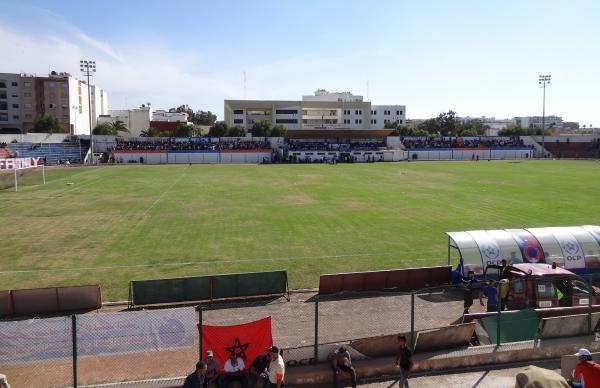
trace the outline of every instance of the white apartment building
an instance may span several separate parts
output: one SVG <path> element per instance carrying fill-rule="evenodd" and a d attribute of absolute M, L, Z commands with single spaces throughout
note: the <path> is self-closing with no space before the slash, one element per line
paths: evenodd
<path fill-rule="evenodd" d="M 289 130 L 308 130 L 315 129 L 319 130 L 332 129 L 384 129 L 386 123 L 398 122 L 402 124 L 406 122 L 406 105 L 373 105 L 369 102 L 363 101 L 363 97 L 354 95 L 349 92 L 330 93 L 325 90 L 321 89 L 316 91 L 314 96 L 303 96 L 302 101 L 264 100 L 224 100 L 224 120 L 229 126 L 240 125 L 247 130 L 251 128 L 256 121 L 263 120 L 270 121 L 273 125 L 282 124 Z"/>
<path fill-rule="evenodd" d="M 542 125 L 543 120 L 545 128 L 562 128 L 562 117 L 552 115 L 543 117 L 541 116 L 535 116 L 515 117 L 514 119 L 516 124 L 523 128 L 532 128 L 537 127 L 541 128 L 543 124 Z"/>
<path fill-rule="evenodd" d="M 47 76 L 39 76 L 28 74 L 0 73 L 0 132 L 24 133 L 32 129 L 35 119 L 43 115 L 51 115 L 56 117 L 68 133 L 85 135 L 90 133 L 88 86 L 85 82 L 77 80 L 67 73 L 58 73 L 53 71 Z M 108 112 L 108 99 L 106 91 L 92 85 L 90 91 L 92 102 L 92 128 L 96 125 L 98 116 Z"/>
<path fill-rule="evenodd" d="M 152 111 L 150 103 L 139 106 L 141 107 L 136 109 L 114 110 L 108 110 L 108 115 L 103 115 L 98 117 L 98 123 L 110 122 L 113 123 L 117 121 L 122 121 L 129 130 L 129 134 L 136 137 L 140 136 L 142 131 L 146 130 L 151 126 L 150 122 L 152 119 Z"/>

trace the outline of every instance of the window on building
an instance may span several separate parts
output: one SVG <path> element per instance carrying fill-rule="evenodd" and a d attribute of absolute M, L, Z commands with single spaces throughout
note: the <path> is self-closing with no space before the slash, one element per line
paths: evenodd
<path fill-rule="evenodd" d="M 55 82 L 48 82 L 48 87 L 50 88 L 54 88 L 56 86 Z"/>
<path fill-rule="evenodd" d="M 396 112 L 396 115 L 400 115 L 400 111 L 398 109 Z"/>
<path fill-rule="evenodd" d="M 32 96 L 31 93 L 32 92 L 24 92 L 24 97 L 26 97 L 30 98 Z"/>
<path fill-rule="evenodd" d="M 403 115 L 403 111 L 401 109 L 399 114 L 402 115 Z"/>
<path fill-rule="evenodd" d="M 17 87 L 18 86 L 18 82 L 11 82 L 11 84 L 13 87 Z"/>
<path fill-rule="evenodd" d="M 234 124 L 243 124 L 243 119 L 235 119 L 233 120 Z"/>
<path fill-rule="evenodd" d="M 298 122 L 298 120 L 296 119 L 276 119 L 276 123 L 287 124 L 297 124 Z"/>
<path fill-rule="evenodd" d="M 234 111 L 233 109 L 233 114 L 243 114 L 243 110 L 241 109 L 235 109 Z"/>
<path fill-rule="evenodd" d="M 373 112 L 373 115 L 377 115 L 377 111 L 375 109 Z"/>
<path fill-rule="evenodd" d="M 362 124 L 362 119 L 359 119 L 359 124 Z"/>
<path fill-rule="evenodd" d="M 5 85 L 7 85 L 5 80 L 0 80 L 0 88 L 4 88 L 8 87 Z"/>
<path fill-rule="evenodd" d="M 14 115 L 12 116 L 14 120 L 18 120 L 19 119 L 19 115 Z"/>
<path fill-rule="evenodd" d="M 26 82 L 28 81 L 24 82 L 24 87 L 26 88 L 30 88 L 31 86 L 31 82 Z"/>
<path fill-rule="evenodd" d="M 355 124 L 358 124 L 358 119 L 355 119 Z"/>
<path fill-rule="evenodd" d="M 8 114 L 6 113 L 0 113 L 0 121 L 8 121 Z"/>
<path fill-rule="evenodd" d="M 377 120 L 375 120 L 377 119 L 373 120 L 373 124 L 377 124 Z"/>
<path fill-rule="evenodd" d="M 359 114 L 357 109 L 356 111 L 355 109 L 355 114 L 358 115 Z"/>
<path fill-rule="evenodd" d="M 8 105 L 7 102 L 3 101 L 0 101 L 0 110 L 6 110 L 8 109 Z"/>
<path fill-rule="evenodd" d="M 0 92 L 0 99 L 7 99 L 7 95 L 6 92 Z"/>
<path fill-rule="evenodd" d="M 56 104 L 50 103 L 49 106 L 49 108 L 53 109 L 51 108 L 56 108 Z"/>
<path fill-rule="evenodd" d="M 362 115 L 363 113 L 363 111 L 361 110 L 359 110 L 359 115 Z"/>
<path fill-rule="evenodd" d="M 293 109 L 278 109 L 277 111 L 276 109 L 276 114 L 297 114 L 298 112 L 297 110 Z"/>
<path fill-rule="evenodd" d="M 19 97 L 17 93 L 13 93 L 12 92 L 11 97 L 16 98 L 18 98 Z"/>
<path fill-rule="evenodd" d="M 403 124 L 403 120 L 401 118 L 399 121 L 400 124 Z"/>
<path fill-rule="evenodd" d="M 67 84 L 68 83 L 64 82 L 59 84 L 61 88 L 67 88 Z"/>
<path fill-rule="evenodd" d="M 68 109 L 69 107 L 69 106 L 64 104 L 60 106 L 62 107 L 60 108 L 64 109 Z"/>
<path fill-rule="evenodd" d="M 25 103 L 24 106 L 25 108 L 30 109 L 31 109 L 32 105 L 31 103 Z"/>
<path fill-rule="evenodd" d="M 19 104 L 12 104 L 12 108 L 17 109 L 19 108 Z"/>

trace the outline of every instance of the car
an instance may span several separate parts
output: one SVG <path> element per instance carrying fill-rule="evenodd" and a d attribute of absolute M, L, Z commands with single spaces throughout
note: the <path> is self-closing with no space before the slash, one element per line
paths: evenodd
<path fill-rule="evenodd" d="M 520 263 L 509 266 L 508 285 L 508 292 L 504 297 L 508 309 L 541 308 L 587 306 L 591 295 L 593 305 L 600 304 L 600 288 L 589 286 L 585 279 L 564 268 L 558 267 L 554 264 L 542 264 Z M 501 265 L 488 265 L 484 272 L 484 279 L 497 277 L 496 270 L 500 273 Z M 503 285 L 501 285 L 501 298 Z"/>

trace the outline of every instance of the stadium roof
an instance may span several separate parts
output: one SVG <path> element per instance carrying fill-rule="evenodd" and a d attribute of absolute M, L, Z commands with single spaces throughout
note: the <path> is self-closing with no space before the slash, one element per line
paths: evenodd
<path fill-rule="evenodd" d="M 510 264 L 515 263 L 550 263 L 555 262 L 560 266 L 571 269 L 600 268 L 600 226 L 592 225 L 583 226 L 493 230 L 480 230 L 456 232 L 447 232 L 450 258 L 450 248 L 457 249 L 465 267 L 474 271 L 481 273 L 488 264 L 500 264 L 503 258 Z"/>

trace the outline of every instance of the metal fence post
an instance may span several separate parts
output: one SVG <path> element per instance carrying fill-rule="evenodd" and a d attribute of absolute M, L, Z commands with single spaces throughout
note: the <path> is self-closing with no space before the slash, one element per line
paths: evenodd
<path fill-rule="evenodd" d="M 199 342 L 199 349 L 198 347 L 199 355 L 199 361 L 202 360 L 203 352 L 203 329 L 202 331 L 203 325 L 203 318 L 202 305 L 197 305 L 196 309 L 198 313 L 198 318 L 199 324 L 198 322 Z"/>
<path fill-rule="evenodd" d="M 593 288 L 592 275 L 590 274 L 588 278 L 588 289 L 589 287 L 588 295 L 588 312 L 587 316 L 588 334 L 590 337 L 592 334 L 592 308 Z"/>
<path fill-rule="evenodd" d="M 314 362 L 317 363 L 318 361 L 318 337 L 319 315 L 319 295 L 315 295 L 315 305 L 314 334 Z"/>
<path fill-rule="evenodd" d="M 501 291 L 500 282 L 498 283 L 497 292 L 497 328 L 496 332 L 497 340 L 497 346 L 501 346 L 501 312 L 503 307 L 503 303 L 501 297 Z"/>
<path fill-rule="evenodd" d="M 414 353 L 415 341 L 415 293 L 414 290 L 411 294 L 411 338 L 410 342 L 411 346 L 410 345 L 411 351 L 413 351 Z"/>
<path fill-rule="evenodd" d="M 77 388 L 78 384 L 77 361 L 77 320 L 76 315 L 71 315 L 72 327 L 72 358 L 73 380 L 73 388 Z"/>

